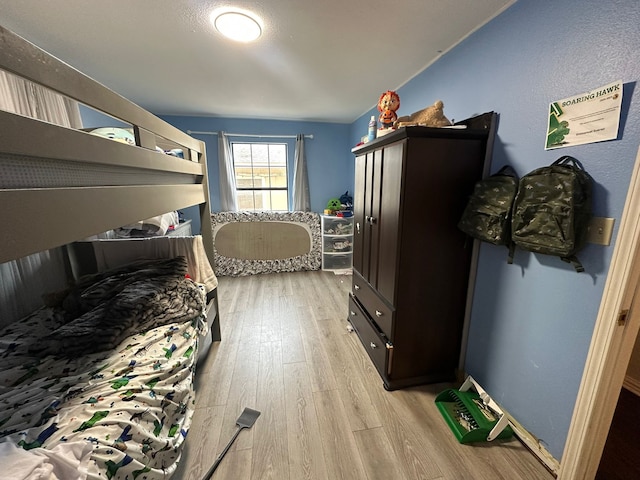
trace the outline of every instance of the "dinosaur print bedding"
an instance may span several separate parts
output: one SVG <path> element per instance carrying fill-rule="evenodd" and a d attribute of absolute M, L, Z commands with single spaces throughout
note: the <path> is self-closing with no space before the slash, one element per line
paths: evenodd
<path fill-rule="evenodd" d="M 0 461 L 7 478 L 20 479 L 41 471 L 51 473 L 41 478 L 142 479 L 167 479 L 175 471 L 190 424 L 194 403 L 193 381 L 199 336 L 206 334 L 207 324 L 204 318 L 205 289 L 185 276 L 186 264 L 183 257 L 169 260 L 148 262 L 97 275 L 82 282 L 68 293 L 59 306 L 44 307 L 0 332 Z"/>

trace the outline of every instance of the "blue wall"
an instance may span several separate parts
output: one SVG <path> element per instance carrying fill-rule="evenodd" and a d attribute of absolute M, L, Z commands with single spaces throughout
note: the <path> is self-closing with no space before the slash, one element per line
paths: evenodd
<path fill-rule="evenodd" d="M 400 114 L 409 114 L 442 99 L 447 117 L 459 120 L 490 110 L 500 114 L 497 143 L 492 166 L 493 173 L 507 162 L 521 175 L 551 162 L 564 153 L 578 158 L 595 180 L 594 214 L 620 220 L 640 139 L 640 105 L 633 92 L 640 74 L 640 2 L 633 0 L 606 2 L 595 0 L 521 0 L 398 90 L 401 100 Z M 618 224 L 610 247 L 589 245 L 579 256 L 588 273 L 579 274 L 556 258 L 517 251 L 514 265 L 506 265 L 506 248 L 481 244 L 476 291 L 473 302 L 468 349 L 465 368 L 488 392 L 545 445 L 554 457 L 561 458 L 613 250 Z M 623 114 L 617 140 L 544 152 L 548 105 L 552 101 L 589 91 L 617 80 L 624 82 Z M 355 143 L 364 132 L 372 109 L 352 124 L 351 142 Z"/>
<path fill-rule="evenodd" d="M 338 197 L 348 190 L 352 195 L 354 174 L 352 159 L 348 149 L 349 125 L 328 123 L 262 120 L 236 119 L 209 117 L 160 116 L 166 121 L 184 131 L 217 131 L 222 130 L 229 133 L 238 133 L 262 135 L 294 135 L 298 134 L 313 135 L 313 139 L 305 139 L 305 148 L 310 188 L 311 210 L 321 214 L 330 198 Z M 203 140 L 206 144 L 207 163 L 210 180 L 211 206 L 213 211 L 220 211 L 217 179 L 219 178 L 217 136 L 192 134 L 193 137 Z M 230 138 L 231 140 L 260 142 L 279 141 L 288 143 L 289 176 L 292 181 L 295 144 L 295 139 Z"/>
<path fill-rule="evenodd" d="M 126 128 L 132 126 L 129 124 L 121 121 L 117 119 L 85 105 L 79 103 L 79 108 L 82 120 L 83 127 L 86 128 L 109 127 L 119 127 Z"/>
<path fill-rule="evenodd" d="M 349 152 L 349 137 L 350 125 L 344 124 L 309 122 L 237 119 L 209 117 L 161 116 L 162 119 L 184 131 L 190 130 L 212 132 L 222 130 L 228 133 L 289 136 L 298 134 L 313 135 L 313 139 L 305 138 L 305 149 L 309 179 L 311 207 L 312 211 L 322 213 L 329 199 L 340 196 L 348 190 L 353 195 L 353 183 L 354 177 L 352 157 Z M 206 145 L 207 165 L 210 182 L 211 211 L 220 211 L 219 189 L 217 181 L 219 177 L 217 135 L 192 134 L 194 137 L 204 141 Z M 81 113 L 84 127 L 113 126 L 127 126 L 125 124 L 94 110 L 81 105 Z M 232 137 L 231 140 L 255 142 L 282 142 L 288 144 L 288 167 L 289 185 L 293 184 L 295 142 L 294 138 L 276 138 L 270 139 Z M 197 206 L 182 210 L 186 217 L 192 219 L 193 232 L 200 233 L 200 221 Z"/>

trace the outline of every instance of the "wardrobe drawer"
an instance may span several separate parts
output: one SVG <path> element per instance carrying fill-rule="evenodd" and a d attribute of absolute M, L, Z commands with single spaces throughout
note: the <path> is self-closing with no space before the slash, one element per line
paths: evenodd
<path fill-rule="evenodd" d="M 354 271 L 353 278 L 352 293 L 358 300 L 369 315 L 387 337 L 393 341 L 393 324 L 394 310 L 387 305 L 378 295 L 376 291 L 360 276 Z"/>
<path fill-rule="evenodd" d="M 383 377 L 386 376 L 387 356 L 388 355 L 387 342 L 369 321 L 366 314 L 362 310 L 355 299 L 350 294 L 349 299 L 349 321 L 357 333 L 364 347 L 377 369 Z"/>

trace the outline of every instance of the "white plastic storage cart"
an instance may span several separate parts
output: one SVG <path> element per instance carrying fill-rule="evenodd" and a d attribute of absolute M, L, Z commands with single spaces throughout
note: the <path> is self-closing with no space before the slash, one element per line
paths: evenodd
<path fill-rule="evenodd" d="M 344 273 L 351 271 L 352 266 L 353 244 L 353 217 L 342 217 L 322 215 L 322 270 Z"/>

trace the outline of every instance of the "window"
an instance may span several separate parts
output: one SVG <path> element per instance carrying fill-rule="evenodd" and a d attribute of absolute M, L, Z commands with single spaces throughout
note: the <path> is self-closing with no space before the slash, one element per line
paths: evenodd
<path fill-rule="evenodd" d="M 287 162 L 287 145 L 283 143 L 239 143 L 233 142 L 231 146 L 236 180 L 236 188 L 239 211 L 271 210 L 278 211 L 288 211 Z"/>

